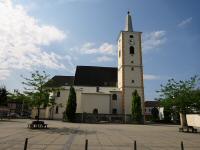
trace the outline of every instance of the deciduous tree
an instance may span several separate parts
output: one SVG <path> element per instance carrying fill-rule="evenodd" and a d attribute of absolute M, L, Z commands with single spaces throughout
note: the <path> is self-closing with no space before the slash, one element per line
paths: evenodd
<path fill-rule="evenodd" d="M 196 112 L 199 110 L 200 106 L 199 98 L 196 93 L 195 91 L 198 90 L 199 77 L 197 76 L 193 76 L 195 77 L 191 77 L 189 80 L 181 81 L 183 80 L 177 81 L 176 81 L 173 79 L 168 80 L 167 84 L 165 85 L 161 85 L 161 88 L 158 92 L 160 93 L 160 97 L 161 103 L 162 105 L 170 110 L 177 111 L 179 114 L 180 112 L 180 117 L 181 125 L 183 126 L 187 126 L 186 113 L 191 113 Z"/>
<path fill-rule="evenodd" d="M 30 78 L 24 77 L 22 76 L 25 81 L 21 83 L 25 85 L 24 90 L 25 88 L 25 93 L 29 95 L 31 99 L 31 104 L 32 106 L 37 108 L 38 112 L 37 120 L 38 119 L 39 121 L 40 113 L 40 107 L 43 106 L 47 106 L 49 102 L 49 92 L 47 88 L 45 87 L 45 83 L 48 81 L 49 77 L 44 70 L 41 74 L 39 71 L 34 71 L 36 72 L 31 73 L 31 77 Z"/>
<path fill-rule="evenodd" d="M 0 87 L 0 106 L 7 106 L 7 97 L 8 93 L 5 86 L 1 86 L 3 87 Z"/>

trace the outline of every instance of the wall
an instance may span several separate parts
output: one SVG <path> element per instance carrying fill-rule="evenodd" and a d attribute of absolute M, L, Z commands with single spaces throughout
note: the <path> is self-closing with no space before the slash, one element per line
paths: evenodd
<path fill-rule="evenodd" d="M 89 113 L 93 113 L 93 111 L 96 107 L 98 109 L 98 113 L 101 114 L 109 114 L 110 112 L 110 95 L 108 94 L 100 94 L 92 93 L 94 94 L 90 93 L 82 93 L 81 99 L 82 103 L 82 112 Z"/>
<path fill-rule="evenodd" d="M 131 114 L 132 94 L 137 89 L 139 96 L 140 94 L 141 100 L 142 114 L 144 114 L 144 95 L 143 74 L 142 58 L 141 43 L 141 32 L 125 32 L 125 31 L 120 33 L 120 36 L 118 42 L 118 53 L 121 52 L 121 55 L 118 54 L 118 88 L 123 91 L 122 94 L 122 101 L 123 99 L 121 106 L 125 105 L 125 114 Z M 134 54 L 130 54 L 130 46 L 134 46 Z M 130 38 L 130 34 L 134 36 L 134 38 Z"/>
<path fill-rule="evenodd" d="M 187 121 L 187 122 L 189 126 L 200 127 L 200 114 L 188 114 L 186 115 Z"/>

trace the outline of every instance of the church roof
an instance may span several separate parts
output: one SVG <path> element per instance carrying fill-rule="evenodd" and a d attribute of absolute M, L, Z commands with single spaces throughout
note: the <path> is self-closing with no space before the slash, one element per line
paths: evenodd
<path fill-rule="evenodd" d="M 117 83 L 117 68 L 111 67 L 106 67 L 88 66 L 77 66 L 75 76 L 74 85 L 83 86 L 100 86 L 111 87 L 115 87 Z"/>
<path fill-rule="evenodd" d="M 106 67 L 88 66 L 77 66 L 75 74 L 75 78 L 74 76 L 55 76 L 45 84 L 48 87 L 53 87 L 68 86 L 72 85 L 81 86 L 93 86 L 112 87 L 116 87 L 117 83 L 117 68 L 111 67 Z"/>
<path fill-rule="evenodd" d="M 54 76 L 52 79 L 47 82 L 45 86 L 50 87 L 56 87 L 73 85 L 74 83 L 74 76 Z"/>

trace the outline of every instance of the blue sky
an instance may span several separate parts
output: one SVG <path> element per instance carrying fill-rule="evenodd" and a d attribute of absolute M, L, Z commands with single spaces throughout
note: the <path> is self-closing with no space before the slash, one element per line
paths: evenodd
<path fill-rule="evenodd" d="M 160 84 L 164 84 L 170 78 L 175 78 L 176 80 L 187 79 L 192 76 L 200 73 L 200 65 L 199 61 L 200 53 L 199 47 L 200 37 L 200 17 L 199 13 L 200 7 L 200 0 L 194 0 L 190 1 L 186 0 L 151 0 L 153 1 L 140 0 L 60 0 L 0 0 L 0 84 L 4 84 L 10 90 L 22 87 L 20 75 L 28 76 L 32 70 L 44 70 L 52 76 L 57 75 L 74 75 L 75 65 L 117 66 L 116 43 L 119 32 L 124 29 L 125 21 L 125 17 L 128 10 L 132 13 L 133 25 L 134 30 L 143 32 L 143 55 L 145 94 L 145 99 L 152 100 L 158 95 L 154 92 L 160 88 Z"/>

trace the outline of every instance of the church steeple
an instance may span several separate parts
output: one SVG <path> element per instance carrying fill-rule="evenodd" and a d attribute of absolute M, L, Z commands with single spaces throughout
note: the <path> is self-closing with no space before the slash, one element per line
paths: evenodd
<path fill-rule="evenodd" d="M 128 13 L 126 17 L 125 31 L 133 32 L 132 23 L 132 21 L 131 16 L 129 10 Z"/>

